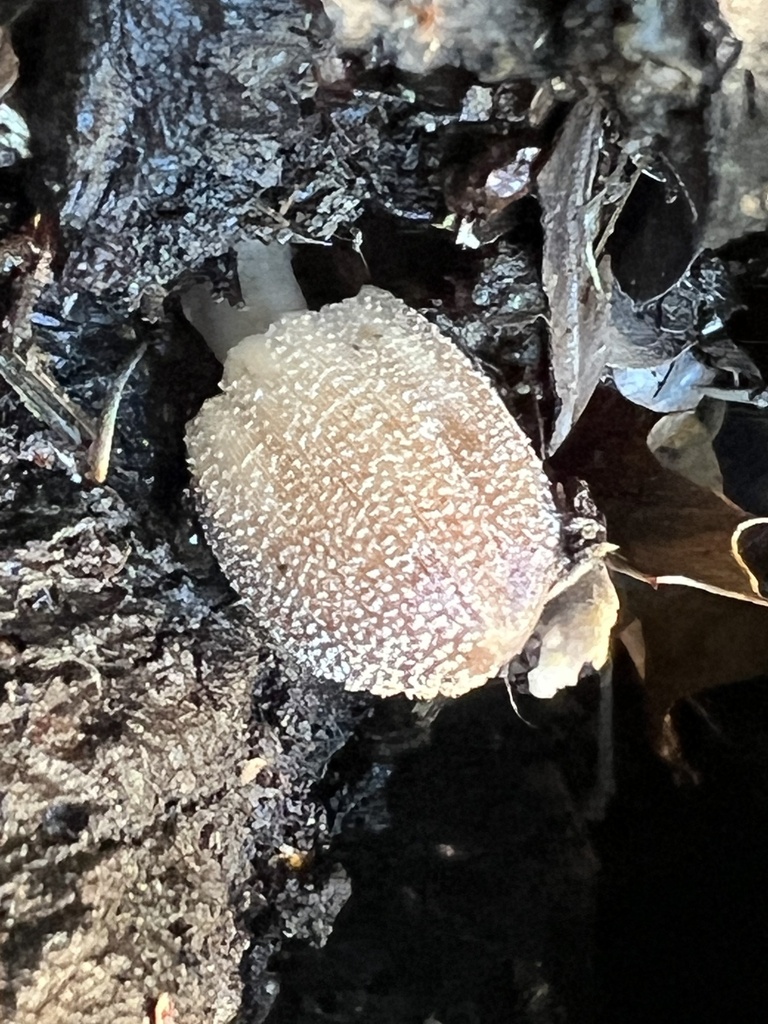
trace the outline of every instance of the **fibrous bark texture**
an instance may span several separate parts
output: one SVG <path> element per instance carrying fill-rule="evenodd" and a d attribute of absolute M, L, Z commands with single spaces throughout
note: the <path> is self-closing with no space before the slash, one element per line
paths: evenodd
<path fill-rule="evenodd" d="M 184 425 L 217 390 L 220 368 L 182 315 L 178 292 L 195 281 L 238 301 L 237 251 L 245 240 L 292 243 L 295 274 L 311 310 L 351 296 L 370 282 L 420 310 L 491 376 L 543 458 L 565 511 L 584 477 L 639 580 L 673 579 L 715 589 L 720 659 L 663 658 L 650 649 L 675 616 L 626 585 L 624 645 L 650 686 L 656 734 L 671 726 L 669 676 L 686 683 L 673 697 L 761 670 L 762 651 L 745 643 L 739 670 L 723 654 L 731 638 L 764 634 L 765 573 L 733 567 L 730 522 L 768 515 L 758 464 L 768 403 L 758 345 L 765 340 L 765 34 L 745 3 L 704 1 L 423 3 L 273 0 L 23 0 L 0 5 L 0 299 L 4 318 L 0 371 L 0 1016 L 12 1024 L 159 1023 L 170 998 L 182 1024 L 243 1021 L 377 1021 L 492 1022 L 501 1002 L 523 1024 L 587 1020 L 595 986 L 592 935 L 597 864 L 584 818 L 595 755 L 596 707 L 571 695 L 527 728 L 498 687 L 455 702 L 432 729 L 438 709 L 386 704 L 303 672 L 256 628 L 207 550 L 189 489 Z M 717 421 L 732 450 L 754 452 L 739 481 L 722 456 L 719 479 L 729 503 L 652 462 L 644 437 L 657 415 L 700 412 L 702 395 L 729 408 Z M 334 920 L 350 896 L 352 875 L 359 887 L 323 960 Z M 637 525 L 638 492 L 659 514 Z M 705 537 L 698 512 L 715 504 L 719 513 Z M 281 967 L 290 981 L 275 1007 Z M 711 593 L 690 614 L 704 617 Z M 531 664 L 512 664 L 514 682 Z"/>

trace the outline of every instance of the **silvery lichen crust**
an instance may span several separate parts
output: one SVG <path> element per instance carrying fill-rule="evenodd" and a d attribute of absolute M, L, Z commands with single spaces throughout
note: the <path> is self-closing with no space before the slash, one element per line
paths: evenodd
<path fill-rule="evenodd" d="M 389 294 L 369 286 L 356 297 L 317 311 L 285 317 L 264 335 L 245 339 L 227 356 L 222 395 L 208 402 L 188 427 L 188 447 L 207 536 L 229 580 L 276 642 L 318 674 L 383 695 L 404 692 L 419 698 L 462 693 L 485 682 L 518 653 L 532 631 L 561 564 L 560 527 L 547 480 L 528 441 L 491 386 L 462 353 L 423 317 Z"/>

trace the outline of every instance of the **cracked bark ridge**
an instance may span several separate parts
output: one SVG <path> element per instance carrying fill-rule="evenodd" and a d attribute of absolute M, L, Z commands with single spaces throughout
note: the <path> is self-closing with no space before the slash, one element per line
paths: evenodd
<path fill-rule="evenodd" d="M 402 98 L 364 89 L 350 106 L 321 83 L 319 96 L 316 74 L 342 75 L 343 65 L 333 58 L 330 43 L 316 37 L 304 6 L 291 0 L 276 0 L 268 6 L 236 0 L 159 0 L 148 6 L 140 0 L 113 0 L 105 6 L 84 1 L 65 11 L 43 4 L 38 22 L 28 30 L 36 34 L 46 73 L 23 93 L 41 158 L 39 187 L 60 211 L 61 225 L 70 253 L 60 281 L 62 293 L 108 294 L 130 310 L 143 298 L 155 311 L 165 285 L 186 270 L 255 232 L 267 239 L 278 234 L 325 241 L 356 220 L 371 197 L 387 207 L 434 212 L 435 200 L 416 166 L 403 167 L 402 152 L 434 128 L 434 118 L 410 114 L 411 104 Z"/>
<path fill-rule="evenodd" d="M 2 548 L 0 552 L 0 677 L 5 692 L 0 708 L 0 920 L 0 1003 L 3 1019 L 15 1024 L 101 1021 L 108 1005 L 112 1021 L 141 1021 L 152 999 L 168 990 L 185 1022 L 225 1021 L 238 1009 L 243 988 L 237 969 L 251 941 L 244 968 L 249 987 L 250 1020 L 263 1020 L 278 988 L 265 967 L 286 934 L 322 943 L 348 891 L 345 877 L 330 866 L 314 872 L 310 855 L 324 837 L 325 818 L 311 796 L 312 780 L 350 727 L 351 699 L 316 695 L 302 674 L 264 655 L 236 611 L 212 611 L 225 595 L 201 588 L 162 540 L 146 540 L 146 529 L 113 491 L 79 489 L 61 474 L 19 462 L 18 436 L 2 431 Z"/>

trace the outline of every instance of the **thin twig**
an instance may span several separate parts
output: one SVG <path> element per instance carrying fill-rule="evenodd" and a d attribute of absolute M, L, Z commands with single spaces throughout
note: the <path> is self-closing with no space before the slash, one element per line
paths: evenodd
<path fill-rule="evenodd" d="M 147 345 L 144 341 L 134 353 L 112 383 L 105 405 L 100 416 L 95 439 L 89 451 L 88 457 L 90 478 L 98 483 L 103 483 L 108 473 L 118 410 L 127 382 L 146 351 Z"/>

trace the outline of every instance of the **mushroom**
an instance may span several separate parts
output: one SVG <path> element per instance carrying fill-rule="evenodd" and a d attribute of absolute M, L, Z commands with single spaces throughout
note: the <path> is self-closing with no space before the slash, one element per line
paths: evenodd
<path fill-rule="evenodd" d="M 221 395 L 207 402 L 188 428 L 188 451 L 207 538 L 230 581 L 275 642 L 318 675 L 339 680 L 349 689 L 426 698 L 463 693 L 484 683 L 521 650 L 536 625 L 550 590 L 562 573 L 561 528 L 546 475 L 529 442 L 485 376 L 425 318 L 385 291 L 366 286 L 358 295 L 315 312 L 293 313 L 276 321 L 264 334 L 244 338 L 226 357 Z"/>
<path fill-rule="evenodd" d="M 306 310 L 306 302 L 291 269 L 291 249 L 289 245 L 266 244 L 256 239 L 247 239 L 240 242 L 237 248 L 237 273 L 243 302 L 242 306 L 233 306 L 224 299 L 214 300 L 210 282 L 203 282 L 192 286 L 181 295 L 181 304 L 185 317 L 203 336 L 210 349 L 220 361 L 224 362 L 230 349 L 248 335 L 261 334 L 281 315 L 289 312 Z"/>

